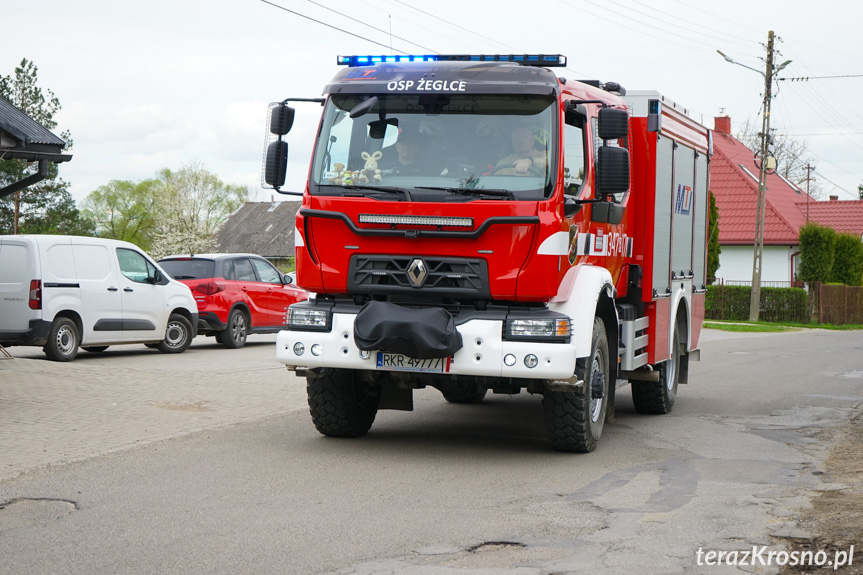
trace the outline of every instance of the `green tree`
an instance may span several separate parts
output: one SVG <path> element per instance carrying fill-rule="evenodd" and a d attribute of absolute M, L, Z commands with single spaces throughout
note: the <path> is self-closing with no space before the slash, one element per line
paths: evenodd
<path fill-rule="evenodd" d="M 82 204 L 84 214 L 93 221 L 99 236 L 131 242 L 145 250 L 149 250 L 154 236 L 157 231 L 157 216 L 158 198 L 161 182 L 155 179 L 149 179 L 137 183 L 125 180 L 114 180 L 90 193 Z"/>
<path fill-rule="evenodd" d="M 859 186 L 858 184 L 858 195 L 861 200 L 863 200 L 863 184 L 862 182 Z"/>
<path fill-rule="evenodd" d="M 49 177 L 27 188 L 0 200 L 0 233 L 57 233 L 90 235 L 93 229 L 93 224 L 81 216 L 68 189 L 69 184 L 58 177 L 58 165 L 51 163 L 49 167 Z M 40 88 L 38 84 L 38 69 L 33 62 L 24 59 L 11 76 L 0 76 L 0 95 L 47 129 L 52 130 L 57 126 L 53 116 L 61 109 L 59 99 L 49 90 Z M 0 188 L 19 181 L 36 172 L 38 168 L 37 163 L 14 159 L 0 161 Z M 67 130 L 60 135 L 71 148 L 71 138 Z"/>
<path fill-rule="evenodd" d="M 719 243 L 719 213 L 714 193 L 709 192 L 709 234 L 707 250 L 707 280 L 708 284 L 714 284 L 716 277 L 716 272 L 719 267 L 719 256 L 721 252 L 721 247 Z"/>
<path fill-rule="evenodd" d="M 801 249 L 800 264 L 798 272 L 798 280 L 808 282 L 814 281 L 825 282 L 830 282 L 833 266 L 836 238 L 836 232 L 831 228 L 812 222 L 800 227 L 799 240 Z"/>
<path fill-rule="evenodd" d="M 837 234 L 835 242 L 831 281 L 852 286 L 860 286 L 863 281 L 863 244 L 858 237 L 852 234 Z"/>

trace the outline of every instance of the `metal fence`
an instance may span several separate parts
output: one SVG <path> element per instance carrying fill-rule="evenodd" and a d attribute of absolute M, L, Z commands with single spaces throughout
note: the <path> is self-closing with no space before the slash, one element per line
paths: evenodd
<path fill-rule="evenodd" d="M 835 325 L 854 324 L 863 324 L 863 287 L 859 287 L 813 282 L 805 284 L 801 282 L 762 282 L 760 309 L 759 319 L 770 322 L 816 323 L 826 323 Z M 751 281 L 721 281 L 709 287 L 706 305 L 706 319 L 715 319 L 748 321 L 751 293 Z"/>

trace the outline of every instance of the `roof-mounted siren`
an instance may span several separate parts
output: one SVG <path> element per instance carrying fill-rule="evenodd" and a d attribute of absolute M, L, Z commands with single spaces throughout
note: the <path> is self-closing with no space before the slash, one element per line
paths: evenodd
<path fill-rule="evenodd" d="M 647 127 L 648 132 L 661 132 L 661 121 L 662 109 L 660 100 L 656 99 L 649 99 L 648 102 Z"/>
<path fill-rule="evenodd" d="M 369 66 L 384 63 L 424 62 L 441 61 L 490 62 L 506 62 L 515 63 L 526 66 L 551 67 L 566 67 L 567 58 L 560 54 L 479 54 L 475 55 L 465 54 L 454 54 L 446 55 L 436 54 L 434 55 L 359 55 L 337 56 L 337 65 L 346 65 L 350 67 Z"/>
<path fill-rule="evenodd" d="M 616 82 L 607 82 L 602 84 L 601 88 L 605 91 L 622 97 L 626 95 L 626 89 Z"/>

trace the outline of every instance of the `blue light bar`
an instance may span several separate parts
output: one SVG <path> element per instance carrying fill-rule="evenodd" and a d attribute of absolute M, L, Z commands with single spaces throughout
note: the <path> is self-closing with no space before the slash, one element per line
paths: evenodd
<path fill-rule="evenodd" d="M 540 54 L 533 55 L 527 54 L 521 55 L 507 54 L 482 55 L 367 55 L 337 56 L 337 65 L 346 65 L 352 67 L 373 65 L 381 63 L 421 62 L 440 61 L 498 62 L 510 62 L 528 66 L 555 67 L 566 67 L 566 57 L 559 54 L 550 55 Z"/>

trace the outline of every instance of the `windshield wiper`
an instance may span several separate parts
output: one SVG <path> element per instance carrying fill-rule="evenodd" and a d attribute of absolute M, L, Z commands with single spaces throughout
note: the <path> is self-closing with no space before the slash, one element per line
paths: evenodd
<path fill-rule="evenodd" d="M 412 201 L 409 191 L 407 189 L 388 187 L 369 185 L 349 185 L 341 187 L 347 190 L 363 191 L 364 190 L 378 191 L 388 193 L 395 193 L 403 195 L 407 201 Z"/>
<path fill-rule="evenodd" d="M 507 197 L 513 200 L 518 199 L 512 191 L 504 189 L 465 188 L 445 187 L 419 187 L 416 189 L 437 190 L 444 191 L 455 194 L 468 196 L 471 195 L 486 195 L 498 197 Z"/>

